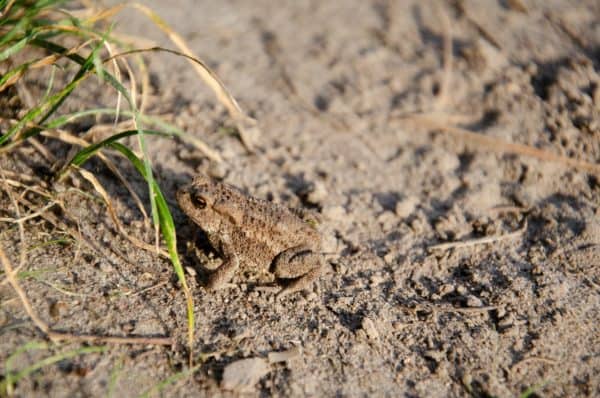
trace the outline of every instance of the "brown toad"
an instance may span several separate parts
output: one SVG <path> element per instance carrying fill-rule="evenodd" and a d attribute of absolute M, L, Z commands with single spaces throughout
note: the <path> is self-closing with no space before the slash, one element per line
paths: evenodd
<path fill-rule="evenodd" d="M 208 287 L 216 290 L 231 279 L 239 267 L 272 271 L 277 279 L 291 279 L 292 281 L 278 292 L 277 297 L 307 288 L 319 276 L 323 263 L 323 256 L 321 252 L 321 238 L 318 232 L 295 212 L 283 206 L 263 200 L 248 196 L 232 186 L 218 182 L 207 176 L 200 175 L 189 184 L 178 190 L 177 200 L 180 207 L 205 233 L 214 249 L 220 253 L 223 259 L 223 264 L 210 275 Z"/>

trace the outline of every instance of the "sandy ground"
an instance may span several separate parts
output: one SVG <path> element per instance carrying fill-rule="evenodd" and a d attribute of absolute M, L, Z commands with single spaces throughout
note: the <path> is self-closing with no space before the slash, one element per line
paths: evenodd
<path fill-rule="evenodd" d="M 261 132 L 252 155 L 240 142 L 225 111 L 185 62 L 173 56 L 150 55 L 153 91 L 149 113 L 162 114 L 218 151 L 225 160 L 218 166 L 182 141 L 152 139 L 150 147 L 158 180 L 172 206 L 182 256 L 194 294 L 196 321 L 195 357 L 205 359 L 195 373 L 166 387 L 162 396 L 228 396 L 221 384 L 226 366 L 243 358 L 267 358 L 269 353 L 293 350 L 287 361 L 268 364 L 262 379 L 246 388 L 251 396 L 305 396 L 514 397 L 533 387 L 541 397 L 600 396 L 600 16 L 598 1 L 466 1 L 453 3 L 410 1 L 203 1 L 146 2 L 185 38 L 193 50 L 218 73 L 245 110 L 258 120 Z M 81 355 L 41 369 L 16 384 L 15 396 L 135 396 L 187 367 L 186 320 L 184 298 L 168 261 L 135 247 L 117 232 L 102 202 L 69 188 L 69 182 L 58 195 L 82 234 L 102 248 L 102 256 L 81 243 L 43 244 L 69 236 L 64 230 L 35 217 L 26 223 L 27 273 L 20 281 L 41 317 L 57 330 L 108 335 L 174 336 L 179 344 L 172 348 L 108 345 L 105 353 Z M 220 261 L 204 248 L 193 250 L 198 234 L 175 204 L 174 191 L 197 173 L 209 173 L 258 197 L 319 212 L 327 262 L 326 272 L 310 291 L 277 302 L 258 276 L 240 272 L 231 287 L 212 294 L 203 289 L 208 268 Z M 7 358 L 25 343 L 45 340 L 24 312 L 13 290 L 4 281 L 0 288 L 0 368 L 6 376 Z M 88 163 L 109 190 L 128 233 L 150 242 L 153 236 L 126 190 L 99 161 Z M 134 11 L 119 15 L 117 29 L 172 47 L 155 26 Z M 49 167 L 32 148 L 0 160 L 1 168 L 43 176 Z M 82 346 L 64 343 L 16 355 L 10 369 L 22 369 L 38 360 Z M 18 228 L 1 224 L 0 242 L 16 265 L 19 254 Z M 114 106 L 114 95 L 99 98 L 92 92 L 64 106 L 72 111 L 85 102 Z M 114 157 L 143 198 L 147 188 L 130 165 Z M 512 142 L 564 157 L 540 159 L 503 144 Z M 5 192 L 0 193 L 2 218 L 16 216 Z M 486 142 L 446 130 L 452 125 L 489 138 Z M 69 147 L 47 142 L 56 157 L 67 155 Z M 597 165 L 571 167 L 564 156 Z M 80 182 L 80 189 L 93 193 L 89 183 Z M 451 40 L 451 51 L 444 56 L 445 40 Z"/>

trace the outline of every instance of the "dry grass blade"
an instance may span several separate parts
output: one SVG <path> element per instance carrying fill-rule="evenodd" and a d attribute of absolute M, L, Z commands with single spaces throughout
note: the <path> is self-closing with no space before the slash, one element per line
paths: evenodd
<path fill-rule="evenodd" d="M 81 49 L 89 46 L 92 40 L 88 40 L 75 47 L 69 49 L 66 53 L 49 55 L 38 60 L 23 64 L 3 76 L 4 83 L 0 84 L 0 93 L 8 87 L 17 83 L 20 79 L 27 71 L 55 65 L 58 60 L 62 58 L 67 57 L 70 55 L 77 54 Z"/>
<path fill-rule="evenodd" d="M 48 186 L 43 182 L 24 174 L 15 173 L 5 170 L 1 170 L 0 175 L 2 175 L 2 182 L 12 187 L 23 188 L 24 190 L 23 194 L 28 192 L 32 192 L 38 195 L 48 199 L 53 199 L 52 195 L 44 189 Z M 34 185 L 27 185 L 20 181 L 25 181 Z M 7 174 L 13 177 L 11 178 L 6 178 Z M 10 196 L 13 193 L 9 193 Z"/>
<path fill-rule="evenodd" d="M 107 207 L 109 214 L 119 233 L 137 247 L 152 252 L 156 253 L 156 248 L 155 246 L 142 241 L 138 239 L 133 235 L 127 233 L 118 218 L 109 195 L 98 180 L 93 174 L 82 168 L 78 168 L 78 172 L 89 182 L 91 183 L 94 188 L 102 197 Z M 169 258 L 169 254 L 159 248 L 158 253 L 165 258 Z"/>
<path fill-rule="evenodd" d="M 159 27 L 180 50 L 190 62 L 199 76 L 215 93 L 218 99 L 225 107 L 236 124 L 239 130 L 242 141 L 248 150 L 253 150 L 253 137 L 257 137 L 259 133 L 258 127 L 255 120 L 245 114 L 235 99 L 229 92 L 217 75 L 203 62 L 196 57 L 181 36 L 174 31 L 155 13 L 150 8 L 138 3 L 133 3 L 131 6 L 145 14 L 149 18 Z"/>
<path fill-rule="evenodd" d="M 2 248 L 0 248 L 0 261 L 3 266 L 8 280 L 12 287 L 16 291 L 27 314 L 32 320 L 36 327 L 39 329 L 53 341 L 100 342 L 119 344 L 170 345 L 174 344 L 171 338 L 153 337 L 126 337 L 77 334 L 58 332 L 54 331 L 37 315 L 23 290 L 16 279 L 11 265 Z"/>
<path fill-rule="evenodd" d="M 0 263 L 2 263 L 6 277 L 10 284 L 17 294 L 25 311 L 37 328 L 41 331 L 53 341 L 90 342 L 102 342 L 116 344 L 133 344 L 156 345 L 165 345 L 169 346 L 173 344 L 172 338 L 156 337 L 130 337 L 108 336 L 77 334 L 53 331 L 38 315 L 34 310 L 27 296 L 15 277 L 15 272 L 11 264 L 2 247 L 0 247 Z"/>
<path fill-rule="evenodd" d="M 523 226 L 517 230 L 507 234 L 496 236 L 489 236 L 475 239 L 460 241 L 437 244 L 429 246 L 428 248 L 430 251 L 437 250 L 447 250 L 453 248 L 458 248 L 474 246 L 483 244 L 494 243 L 499 241 L 511 239 L 519 237 L 523 235 L 527 228 L 527 222 L 525 222 Z"/>
<path fill-rule="evenodd" d="M 40 209 L 34 212 L 21 217 L 15 219 L 13 218 L 0 218 L 0 221 L 15 223 L 21 223 L 28 220 L 39 217 L 42 214 L 58 203 L 59 202 L 53 201 L 52 201 Z"/>
<path fill-rule="evenodd" d="M 172 128 L 168 128 L 172 134 L 176 135 L 183 140 L 189 142 L 197 148 L 210 159 L 220 163 L 224 160 L 222 158 L 218 153 L 211 149 L 202 141 L 187 134 L 182 134 L 178 132 L 174 132 Z M 132 50 L 117 54 L 103 62 L 106 62 L 116 58 L 138 53 L 156 51 L 165 52 L 185 57 L 191 61 L 201 63 L 201 61 L 192 57 L 177 51 L 167 49 L 159 47 L 152 47 L 154 48 Z M 240 135 L 247 149 L 251 151 L 251 140 L 246 142 L 242 136 L 243 133 L 240 130 Z M 252 118 L 245 121 L 251 125 L 255 123 Z M 166 125 L 160 123 L 154 123 L 163 127 Z M 257 136 L 253 131 L 252 136 Z M 250 140 L 249 135 L 246 138 Z M 251 131 L 247 129 L 246 132 Z M 143 117 L 139 118 L 143 120 Z"/>
<path fill-rule="evenodd" d="M 133 266 L 125 255 L 113 247 L 112 252 L 104 247 L 103 245 L 98 245 L 82 234 L 79 230 L 69 226 L 65 223 L 61 221 L 53 214 L 46 212 L 44 213 L 40 213 L 39 216 L 56 227 L 67 233 L 78 242 L 84 243 L 87 247 L 98 255 L 108 259 L 110 259 L 112 255 L 116 255 L 123 261 Z M 32 211 L 34 211 L 38 208 L 32 203 L 23 197 L 21 196 L 17 198 L 18 203 L 23 205 Z M 68 209 L 61 207 L 65 215 L 69 214 Z"/>
<path fill-rule="evenodd" d="M 600 164 L 597 164 L 552 153 L 529 146 L 521 144 L 510 143 L 500 139 L 480 134 L 458 127 L 446 125 L 445 121 L 426 114 L 417 114 L 400 118 L 404 121 L 413 122 L 417 125 L 429 129 L 438 130 L 453 135 L 458 138 L 463 140 L 466 145 L 470 145 L 481 148 L 485 148 L 493 152 L 497 152 L 520 155 L 535 158 L 542 161 L 557 163 L 583 171 L 600 176 Z"/>
<path fill-rule="evenodd" d="M 206 144 L 201 140 L 197 138 L 187 134 L 180 136 L 183 141 L 186 141 L 196 148 L 208 158 L 217 163 L 223 162 L 223 159 L 220 154 L 212 149 Z"/>
<path fill-rule="evenodd" d="M 8 14 L 16 1 L 17 0 L 9 0 L 8 4 L 4 7 L 4 9 L 0 11 L 0 18 Z"/>
<path fill-rule="evenodd" d="M 114 163 L 103 154 L 100 151 L 97 155 L 104 163 L 111 172 L 117 177 L 130 193 L 136 205 L 142 214 L 146 225 L 149 225 L 149 219 L 143 204 L 141 200 L 131 185 L 114 164 Z M 90 144 L 86 140 L 82 139 L 62 130 L 56 129 L 52 130 L 46 130 L 41 133 L 41 135 L 57 139 L 69 144 L 81 147 L 86 147 Z"/>

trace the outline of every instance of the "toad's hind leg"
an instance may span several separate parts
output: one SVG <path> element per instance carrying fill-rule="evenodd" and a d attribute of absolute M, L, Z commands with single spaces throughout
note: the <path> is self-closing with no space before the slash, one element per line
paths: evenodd
<path fill-rule="evenodd" d="M 298 246 L 286 250 L 280 253 L 274 260 L 271 268 L 278 279 L 295 279 L 276 294 L 278 299 L 288 294 L 307 288 L 320 274 L 323 267 L 323 258 L 322 254 L 313 252 L 308 246 Z"/>

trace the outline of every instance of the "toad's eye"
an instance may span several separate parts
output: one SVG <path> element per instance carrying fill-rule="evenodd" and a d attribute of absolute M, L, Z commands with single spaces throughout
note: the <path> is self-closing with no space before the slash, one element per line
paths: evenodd
<path fill-rule="evenodd" d="M 206 207 L 206 200 L 202 197 L 198 195 L 192 195 L 191 198 L 192 202 L 196 208 L 203 209 Z"/>

